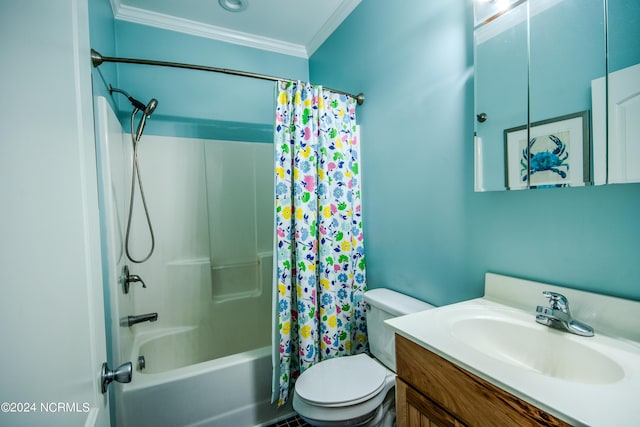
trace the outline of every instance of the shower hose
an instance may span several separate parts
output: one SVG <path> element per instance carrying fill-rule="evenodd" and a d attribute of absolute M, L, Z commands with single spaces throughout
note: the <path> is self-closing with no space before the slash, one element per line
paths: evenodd
<path fill-rule="evenodd" d="M 142 183 L 140 170 L 138 162 L 138 149 L 141 133 L 139 138 L 134 131 L 134 126 L 135 116 L 139 110 L 136 106 L 133 111 L 131 117 L 131 136 L 133 147 L 133 155 L 132 176 L 128 217 L 125 240 L 125 250 L 128 259 L 135 263 L 142 263 L 148 260 L 153 253 L 155 246 L 155 239 L 144 192 Z M 147 255 L 141 259 L 134 259 L 129 250 L 130 242 L 130 232 L 132 220 L 136 178 L 137 180 L 143 207 L 151 239 L 151 247 Z M 146 114 L 143 110 L 142 115 Z"/>

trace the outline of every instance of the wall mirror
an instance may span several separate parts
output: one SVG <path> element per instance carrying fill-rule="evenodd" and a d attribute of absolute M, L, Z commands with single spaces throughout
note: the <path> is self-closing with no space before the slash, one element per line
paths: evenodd
<path fill-rule="evenodd" d="M 640 104 L 639 75 L 630 70 L 640 69 L 640 45 L 633 41 L 640 40 L 640 2 L 634 0 L 474 0 L 475 96 L 475 191 L 492 191 L 594 185 L 617 182 L 640 182 L 640 129 Z M 608 7 L 609 23 L 605 18 Z"/>

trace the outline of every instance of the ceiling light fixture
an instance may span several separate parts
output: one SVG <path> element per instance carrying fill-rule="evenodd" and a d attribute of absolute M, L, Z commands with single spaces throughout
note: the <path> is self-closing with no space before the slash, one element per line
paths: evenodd
<path fill-rule="evenodd" d="M 240 12 L 245 10 L 248 6 L 248 0 L 218 0 L 221 7 L 228 11 L 233 12 Z"/>

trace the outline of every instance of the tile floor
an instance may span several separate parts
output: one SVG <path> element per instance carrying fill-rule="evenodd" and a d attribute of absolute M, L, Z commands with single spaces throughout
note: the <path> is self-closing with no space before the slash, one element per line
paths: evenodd
<path fill-rule="evenodd" d="M 278 422 L 267 427 L 312 427 L 307 423 L 302 420 L 297 416 L 292 417 Z"/>

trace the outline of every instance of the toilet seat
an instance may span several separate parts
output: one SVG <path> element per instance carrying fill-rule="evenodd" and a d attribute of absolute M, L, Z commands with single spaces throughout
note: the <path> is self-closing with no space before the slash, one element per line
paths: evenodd
<path fill-rule="evenodd" d="M 310 404 L 325 407 L 340 407 L 354 405 L 368 400 L 381 392 L 385 385 L 385 381 L 389 373 L 387 369 L 366 354 L 360 354 L 353 356 L 347 356 L 326 360 L 313 366 L 305 371 L 297 380 L 295 389 L 299 398 Z M 348 378 L 349 382 L 348 386 L 339 386 Z M 332 390 L 328 394 L 327 390 Z"/>
<path fill-rule="evenodd" d="M 387 377 L 383 389 L 378 395 L 374 396 L 369 400 L 358 404 L 339 407 L 328 407 L 311 404 L 305 401 L 294 390 L 292 404 L 293 408 L 304 421 L 314 426 L 323 427 L 330 427 L 350 425 L 357 426 L 362 425 L 370 421 L 376 417 L 378 411 L 381 410 L 383 402 L 391 395 L 392 399 L 394 393 L 393 388 L 395 384 L 395 374 L 391 373 Z"/>

